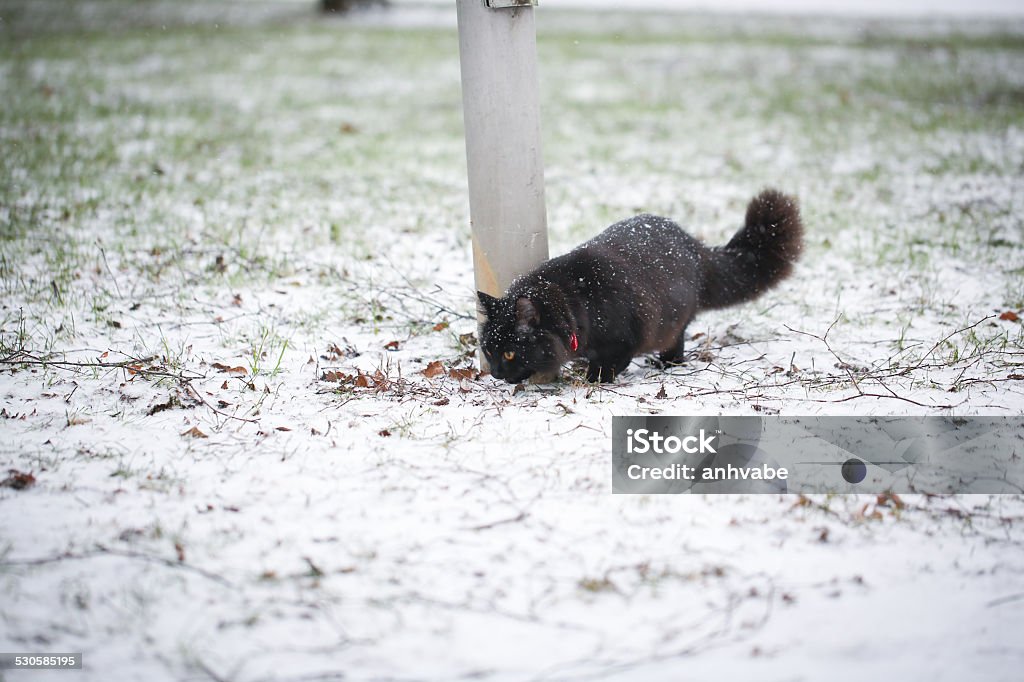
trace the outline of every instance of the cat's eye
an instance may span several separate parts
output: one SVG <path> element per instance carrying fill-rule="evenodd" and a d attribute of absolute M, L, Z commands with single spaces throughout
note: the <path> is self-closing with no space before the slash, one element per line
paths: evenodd
<path fill-rule="evenodd" d="M 505 351 L 503 354 L 504 359 L 507 361 L 511 361 L 515 359 L 515 355 L 516 355 L 514 351 Z"/>

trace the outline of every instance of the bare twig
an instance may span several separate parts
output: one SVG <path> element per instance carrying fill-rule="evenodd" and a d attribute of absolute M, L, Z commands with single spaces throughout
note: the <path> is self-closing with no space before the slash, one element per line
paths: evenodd
<path fill-rule="evenodd" d="M 232 583 L 222 576 L 193 565 L 174 559 L 132 550 L 123 550 L 113 549 L 97 544 L 93 550 L 77 553 L 66 553 L 58 555 L 31 559 L 11 560 L 0 561 L 0 566 L 8 567 L 21 566 L 37 566 L 66 561 L 83 560 L 103 556 L 115 556 L 146 561 L 192 572 L 218 583 L 228 587 L 235 587 Z"/>

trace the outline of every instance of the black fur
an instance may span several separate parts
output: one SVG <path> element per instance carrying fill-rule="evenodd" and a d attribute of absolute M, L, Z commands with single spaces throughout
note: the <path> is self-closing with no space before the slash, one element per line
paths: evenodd
<path fill-rule="evenodd" d="M 750 301 L 788 276 L 801 251 L 803 230 L 796 200 L 775 190 L 765 190 L 749 202 L 745 224 L 724 247 L 708 248 L 667 218 L 644 214 L 617 223 L 569 253 L 550 260 L 515 281 L 501 299 L 478 292 L 481 309 L 486 318 L 481 335 L 481 346 L 494 377 L 514 384 L 535 376 L 555 376 L 563 363 L 577 356 L 589 359 L 588 381 L 613 381 L 638 353 L 657 352 L 664 363 L 682 362 L 686 327 L 698 312 Z M 571 351 L 571 335 L 576 334 L 579 349 Z"/>

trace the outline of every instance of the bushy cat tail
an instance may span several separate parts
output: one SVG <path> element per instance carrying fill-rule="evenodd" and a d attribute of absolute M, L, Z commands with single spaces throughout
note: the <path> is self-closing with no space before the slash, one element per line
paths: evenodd
<path fill-rule="evenodd" d="M 751 300 L 777 284 L 791 273 L 793 265 L 801 253 L 803 241 L 803 231 L 797 199 L 773 189 L 765 189 L 749 202 L 746 214 L 745 224 L 725 246 L 708 249 L 703 260 L 701 288 L 699 306 L 703 309 L 721 308 Z"/>

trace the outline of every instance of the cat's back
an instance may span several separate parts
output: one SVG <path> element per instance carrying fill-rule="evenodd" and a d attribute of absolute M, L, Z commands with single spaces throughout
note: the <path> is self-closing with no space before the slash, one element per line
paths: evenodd
<path fill-rule="evenodd" d="M 650 265 L 664 261 L 695 260 L 701 247 L 700 242 L 688 234 L 675 222 L 665 217 L 644 213 L 617 222 L 580 247 L 598 253 L 602 253 L 631 262 Z"/>
<path fill-rule="evenodd" d="M 641 214 L 615 223 L 596 236 L 567 253 L 547 261 L 519 284 L 523 288 L 536 278 L 560 283 L 566 292 L 574 293 L 615 290 L 630 290 L 643 298 L 654 298 L 681 285 L 690 287 L 695 282 L 703 245 L 670 219 L 651 214 Z"/>

